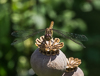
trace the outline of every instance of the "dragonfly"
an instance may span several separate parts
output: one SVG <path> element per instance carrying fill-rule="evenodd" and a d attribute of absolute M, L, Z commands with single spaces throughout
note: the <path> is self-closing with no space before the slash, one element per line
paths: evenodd
<path fill-rule="evenodd" d="M 65 38 L 69 39 L 78 44 L 84 48 L 86 48 L 82 43 L 81 41 L 86 41 L 89 39 L 84 35 L 83 35 L 72 33 L 62 31 L 55 29 L 53 29 L 54 22 L 52 20 L 51 23 L 49 27 L 50 28 L 36 30 L 31 29 L 27 30 L 21 30 L 12 32 L 11 35 L 16 37 L 19 38 L 15 40 L 10 44 L 13 45 L 14 45 L 27 39 L 40 33 L 44 32 L 45 34 L 44 35 L 44 39 L 48 41 L 53 38 L 53 32 L 55 32 Z"/>

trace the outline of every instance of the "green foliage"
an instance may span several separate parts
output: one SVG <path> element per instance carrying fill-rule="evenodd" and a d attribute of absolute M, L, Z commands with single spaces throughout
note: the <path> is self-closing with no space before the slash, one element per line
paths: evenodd
<path fill-rule="evenodd" d="M 55 22 L 54 27 L 54 29 L 58 29 L 62 31 L 71 32 L 80 34 L 84 34 L 88 37 L 89 41 L 83 43 L 86 47 L 85 49 L 73 42 L 63 38 L 58 35 L 54 34 L 54 37 L 58 37 L 61 39 L 61 43 L 63 41 L 65 45 L 63 49 L 62 50 L 66 55 L 68 57 L 72 57 L 70 56 L 77 57 L 82 60 L 82 64 L 80 66 L 84 72 L 85 76 L 100 76 L 99 72 L 100 62 L 100 37 L 99 32 L 100 34 L 100 25 L 99 27 L 100 21 L 100 1 L 98 0 L 0 0 L 0 76 L 30 76 L 30 74 L 34 74 L 31 69 L 30 62 L 30 57 L 32 53 L 37 47 L 35 47 L 35 40 L 37 36 L 35 36 L 26 40 L 25 41 L 20 43 L 13 46 L 11 46 L 11 43 L 15 38 L 11 36 L 11 32 L 14 30 L 19 30 L 30 29 L 30 28 L 35 30 L 42 29 L 43 29 L 49 26 L 51 21 L 53 21 Z M 41 36 L 40 34 L 38 37 L 38 39 L 40 35 Z"/>

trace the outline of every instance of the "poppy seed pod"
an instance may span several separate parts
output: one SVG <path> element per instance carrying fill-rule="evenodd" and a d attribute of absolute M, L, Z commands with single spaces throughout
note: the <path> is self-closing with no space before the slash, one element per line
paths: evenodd
<path fill-rule="evenodd" d="M 66 62 L 66 57 L 62 51 L 60 50 L 59 49 L 59 54 L 58 55 L 54 55 L 50 56 L 44 55 L 38 51 L 40 50 L 38 49 L 34 51 L 31 57 L 31 62 L 30 60 L 32 68 L 37 75 L 40 76 L 61 76 L 66 69 L 67 61 Z"/>
<path fill-rule="evenodd" d="M 49 40 L 50 41 L 45 40 L 44 36 L 41 36 L 39 40 L 37 37 L 36 42 L 37 43 L 35 43 L 38 48 L 39 49 L 36 49 L 33 53 L 31 57 L 31 60 L 30 60 L 32 68 L 37 75 L 40 76 L 61 76 L 66 69 L 66 67 L 67 63 L 65 54 L 60 50 L 64 45 L 63 41 L 62 43 L 58 43 L 60 42 L 60 39 L 59 38 L 55 38 L 53 41 L 53 39 Z"/>
<path fill-rule="evenodd" d="M 81 63 L 81 60 L 77 58 L 69 57 L 71 58 L 67 59 L 67 63 L 66 70 L 63 74 L 62 76 L 84 76 L 84 74 L 82 70 L 78 67 Z"/>

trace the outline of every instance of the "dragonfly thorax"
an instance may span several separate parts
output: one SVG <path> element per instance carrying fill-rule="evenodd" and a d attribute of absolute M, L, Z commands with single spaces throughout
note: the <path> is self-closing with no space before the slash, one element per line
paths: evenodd
<path fill-rule="evenodd" d="M 53 33 L 52 29 L 47 28 L 45 32 L 45 38 L 48 42 L 52 37 Z"/>
<path fill-rule="evenodd" d="M 52 35 L 50 34 L 46 34 L 45 37 L 45 38 L 48 42 L 52 37 Z"/>

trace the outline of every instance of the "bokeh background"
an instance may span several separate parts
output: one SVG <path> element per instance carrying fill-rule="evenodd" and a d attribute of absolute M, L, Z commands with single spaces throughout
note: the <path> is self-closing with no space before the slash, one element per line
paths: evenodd
<path fill-rule="evenodd" d="M 87 47 L 85 48 L 84 48 L 69 40 L 58 35 L 54 34 L 54 37 L 59 37 L 61 40 L 62 43 L 63 41 L 65 45 L 63 49 L 62 47 L 62 51 L 66 54 L 67 57 L 77 57 L 82 60 L 82 65 L 81 63 L 80 67 L 83 71 L 85 75 L 86 76 L 100 76 L 100 31 L 100 0 L 0 0 L 0 76 L 37 76 L 32 71 L 30 64 L 30 58 L 33 51 L 37 48 L 35 45 L 35 39 L 38 37 L 38 39 L 41 35 L 38 34 L 38 36 L 37 35 L 13 46 L 11 46 L 11 44 L 15 38 L 16 37 L 11 36 L 11 32 L 12 32 L 15 30 L 27 30 L 31 28 L 32 29 L 36 30 L 43 29 L 49 27 L 51 21 L 53 21 L 55 22 L 54 27 L 54 29 L 57 29 L 61 31 L 71 32 L 75 33 L 82 34 L 86 35 L 88 37 L 88 41 L 82 43 Z"/>

